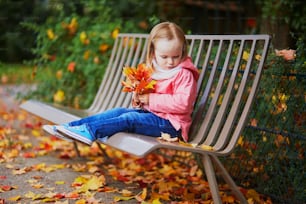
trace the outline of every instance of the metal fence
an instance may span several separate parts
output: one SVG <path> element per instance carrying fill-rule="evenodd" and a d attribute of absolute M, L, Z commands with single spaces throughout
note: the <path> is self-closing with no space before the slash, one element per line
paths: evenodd
<path fill-rule="evenodd" d="M 269 67 L 265 70 L 257 98 L 250 114 L 250 119 L 239 141 L 237 150 L 231 155 L 231 159 L 227 159 L 223 161 L 237 182 L 242 186 L 254 189 L 260 193 L 267 195 L 272 198 L 274 203 L 286 203 L 295 204 L 305 203 L 306 199 L 306 164 L 305 160 L 306 136 L 305 124 L 306 120 L 305 90 L 306 84 L 306 74 L 302 67 L 298 67 L 294 66 L 294 62 L 284 62 L 284 60 L 275 58 L 267 62 Z"/>

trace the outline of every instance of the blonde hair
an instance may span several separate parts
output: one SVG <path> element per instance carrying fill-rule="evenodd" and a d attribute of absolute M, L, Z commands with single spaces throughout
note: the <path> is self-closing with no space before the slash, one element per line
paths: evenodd
<path fill-rule="evenodd" d="M 154 26 L 150 33 L 148 40 L 147 52 L 146 61 L 148 65 L 152 67 L 152 63 L 154 56 L 155 47 L 154 46 L 155 42 L 160 39 L 165 39 L 169 40 L 176 39 L 181 43 L 183 44 L 182 55 L 182 61 L 187 55 L 187 43 L 184 32 L 183 31 L 179 26 L 174 23 L 170 22 L 163 22 Z"/>

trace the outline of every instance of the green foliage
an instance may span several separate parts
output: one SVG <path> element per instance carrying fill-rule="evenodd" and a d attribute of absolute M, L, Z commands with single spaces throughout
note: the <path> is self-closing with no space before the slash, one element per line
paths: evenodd
<path fill-rule="evenodd" d="M 120 18 L 116 18 L 112 12 L 112 9 L 103 1 L 97 2 L 93 0 L 91 1 L 81 1 L 81 5 L 82 9 L 76 10 L 74 3 L 68 4 L 67 2 L 63 5 L 63 9 L 59 9 L 55 15 L 51 15 L 47 20 L 45 24 L 40 25 L 31 23 L 24 23 L 23 25 L 37 33 L 36 48 L 32 50 L 36 58 L 28 63 L 33 66 L 38 76 L 47 72 L 51 73 L 52 77 L 46 78 L 44 82 L 39 84 L 37 90 L 31 93 L 28 97 L 35 98 L 49 102 L 54 102 L 78 108 L 88 107 L 93 99 L 100 83 L 109 58 L 112 46 L 118 32 L 144 32 L 145 30 L 138 27 L 135 22 L 125 21 Z M 68 10 L 69 15 L 65 14 Z"/>
<path fill-rule="evenodd" d="M 306 130 L 306 106 L 305 108 L 306 66 L 305 45 L 301 39 L 297 43 L 296 59 L 291 61 L 287 61 L 281 57 L 276 55 L 272 49 L 269 54 L 261 81 L 257 98 L 250 114 L 250 122 L 244 132 L 243 132 L 236 151 L 232 156 L 235 160 L 233 161 L 225 161 L 231 170 L 232 175 L 237 176 L 236 180 L 240 181 L 243 186 L 251 186 L 261 193 L 271 196 L 276 203 L 300 203 L 306 199 L 305 194 L 305 170 L 306 166 L 305 162 Z"/>

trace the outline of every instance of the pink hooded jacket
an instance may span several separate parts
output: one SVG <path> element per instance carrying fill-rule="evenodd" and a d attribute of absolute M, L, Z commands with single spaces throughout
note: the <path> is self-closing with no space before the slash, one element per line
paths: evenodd
<path fill-rule="evenodd" d="M 144 106 L 144 110 L 145 109 L 165 119 L 168 119 L 174 127 L 177 130 L 181 129 L 184 141 L 188 142 L 188 134 L 191 123 L 192 122 L 191 117 L 192 112 L 197 93 L 197 81 L 199 77 L 199 73 L 193 64 L 190 57 L 188 57 L 178 65 L 182 67 L 182 68 L 176 75 L 171 78 L 163 80 L 158 80 L 155 88 L 155 92 L 149 94 L 149 105 Z"/>

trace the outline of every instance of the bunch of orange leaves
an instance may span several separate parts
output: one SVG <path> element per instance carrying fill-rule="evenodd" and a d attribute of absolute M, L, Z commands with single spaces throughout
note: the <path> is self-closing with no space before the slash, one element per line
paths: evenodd
<path fill-rule="evenodd" d="M 124 66 L 123 70 L 123 74 L 126 78 L 125 81 L 122 81 L 123 88 L 122 92 L 134 92 L 138 94 L 144 94 L 148 93 L 153 92 L 155 87 L 156 81 L 151 78 L 152 72 L 153 74 L 153 69 L 150 67 L 146 66 L 146 64 L 142 63 L 143 64 L 138 64 L 137 67 Z"/>

